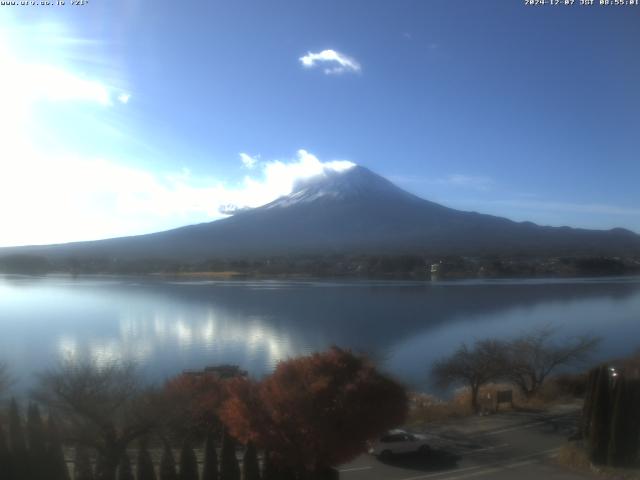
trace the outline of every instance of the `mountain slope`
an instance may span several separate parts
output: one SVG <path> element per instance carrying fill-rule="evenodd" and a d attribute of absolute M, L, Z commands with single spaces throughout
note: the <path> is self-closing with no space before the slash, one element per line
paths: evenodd
<path fill-rule="evenodd" d="M 403 190 L 364 167 L 357 166 L 341 172 L 331 171 L 298 184 L 292 193 L 261 207 L 241 212 L 229 218 L 153 234 L 98 241 L 39 247 L 0 250 L 0 254 L 21 252 L 52 256 L 106 257 L 128 259 L 156 257 L 183 260 L 195 260 L 216 257 L 273 255 L 311 253 L 447 253 L 484 254 L 488 253 L 565 254 L 640 254 L 640 236 L 622 228 L 604 231 L 538 226 L 529 222 L 517 223 L 504 218 L 451 209 L 420 198 Z"/>

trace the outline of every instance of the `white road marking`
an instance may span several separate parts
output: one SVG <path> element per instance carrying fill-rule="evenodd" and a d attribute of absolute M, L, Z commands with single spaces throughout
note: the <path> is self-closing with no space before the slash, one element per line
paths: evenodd
<path fill-rule="evenodd" d="M 506 443 L 504 444 L 478 449 L 473 449 L 467 452 L 465 452 L 465 456 L 467 456 L 482 452 L 488 451 L 509 446 L 509 445 L 510 444 Z"/>
<path fill-rule="evenodd" d="M 374 468 L 371 466 L 365 466 L 361 467 L 355 467 L 343 469 L 339 469 L 339 472 L 346 472 L 361 471 L 370 469 Z"/>

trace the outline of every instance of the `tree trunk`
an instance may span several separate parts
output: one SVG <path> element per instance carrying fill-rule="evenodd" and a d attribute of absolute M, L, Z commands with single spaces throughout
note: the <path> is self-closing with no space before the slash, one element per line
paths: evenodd
<path fill-rule="evenodd" d="M 243 474 L 242 476 L 243 480 L 260 480 L 260 474 L 258 461 L 257 456 L 257 452 L 255 446 L 252 442 L 248 442 L 246 446 L 245 452 L 243 458 Z"/>
<path fill-rule="evenodd" d="M 471 388 L 471 407 L 473 412 L 477 413 L 479 412 L 478 397 L 479 389 L 479 385 L 472 385 Z"/>
<path fill-rule="evenodd" d="M 236 442 L 226 429 L 224 430 L 220 462 L 220 480 L 240 480 L 241 475 L 238 461 L 236 455 Z"/>
<path fill-rule="evenodd" d="M 99 455 L 99 462 L 96 466 L 96 472 L 95 474 L 96 480 L 116 480 L 116 475 L 118 466 L 123 453 L 124 453 L 124 449 L 117 445 L 108 445 Z"/>
<path fill-rule="evenodd" d="M 531 379 L 531 384 L 528 392 L 527 393 L 527 398 L 529 399 L 533 397 L 537 392 L 540 385 L 535 376 L 534 375 Z"/>
<path fill-rule="evenodd" d="M 212 432 L 209 432 L 206 437 L 204 449 L 204 462 L 202 476 L 202 480 L 218 480 L 219 477 L 218 472 L 218 461 L 216 449 L 216 444 L 214 436 Z"/>

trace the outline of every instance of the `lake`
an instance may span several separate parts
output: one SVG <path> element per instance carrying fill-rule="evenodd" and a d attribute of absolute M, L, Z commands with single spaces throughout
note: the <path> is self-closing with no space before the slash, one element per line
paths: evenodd
<path fill-rule="evenodd" d="M 186 369 L 198 369 L 220 363 L 236 363 L 258 378 L 272 370 L 279 360 L 336 345 L 370 353 L 382 362 L 383 367 L 414 388 L 429 389 L 427 371 L 434 360 L 453 351 L 461 342 L 490 337 L 507 337 L 535 326 L 552 325 L 558 328 L 558 340 L 585 333 L 600 335 L 603 340 L 593 360 L 626 355 L 640 347 L 640 277 L 585 279 L 540 280 L 486 280 L 434 282 L 240 280 L 224 281 L 173 281 L 168 279 L 52 276 L 42 277 L 0 276 L 0 361 L 6 362 L 17 379 L 16 391 L 26 391 L 33 382 L 35 373 L 49 367 L 62 358 L 91 358 L 100 363 L 122 358 L 135 360 L 150 380 L 158 381 Z"/>

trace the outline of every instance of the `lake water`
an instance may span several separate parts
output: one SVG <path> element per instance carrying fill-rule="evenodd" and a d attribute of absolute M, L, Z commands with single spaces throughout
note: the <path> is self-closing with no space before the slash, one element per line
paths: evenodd
<path fill-rule="evenodd" d="M 0 276 L 0 361 L 7 363 L 18 380 L 16 391 L 25 390 L 33 383 L 34 373 L 47 368 L 63 357 L 88 357 L 104 363 L 113 359 L 134 359 L 150 380 L 161 380 L 180 371 L 222 363 L 236 363 L 258 377 L 270 371 L 280 359 L 320 350 L 332 344 L 368 352 L 383 360 L 384 367 L 414 388 L 428 388 L 427 373 L 432 361 L 449 353 L 463 341 L 517 334 L 533 326 L 552 325 L 558 327 L 558 340 L 588 332 L 604 338 L 594 359 L 604 359 L 628 354 L 640 347 L 640 277 L 599 279 L 429 282 L 319 281 L 180 281 L 121 278 L 88 277 L 78 278 L 49 276 L 44 278 Z"/>

